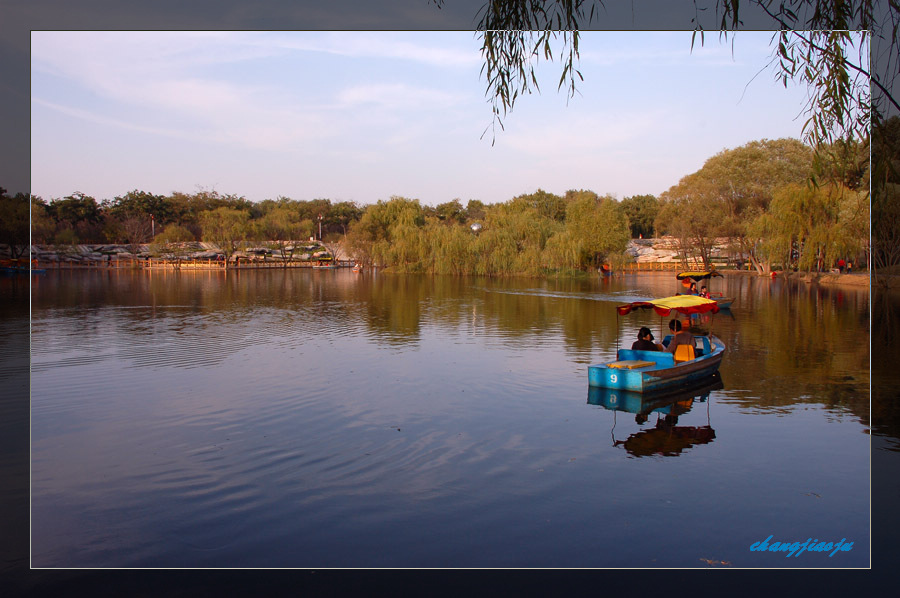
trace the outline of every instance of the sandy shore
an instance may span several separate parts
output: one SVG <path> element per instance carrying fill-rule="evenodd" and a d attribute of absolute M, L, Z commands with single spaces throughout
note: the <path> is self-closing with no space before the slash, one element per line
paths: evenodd
<path fill-rule="evenodd" d="M 788 273 L 778 272 L 777 277 L 814 284 L 819 284 L 831 286 L 854 287 L 852 288 L 866 289 L 870 289 L 870 278 L 868 272 L 846 274 L 830 273 L 808 273 L 804 272 Z M 755 271 L 738 270 L 723 270 L 722 273 L 726 275 L 737 276 L 765 276 L 759 274 Z M 896 279 L 895 281 L 888 281 L 894 286 L 900 288 L 900 277 L 888 277 Z"/>
<path fill-rule="evenodd" d="M 788 278 L 805 282 L 833 286 L 856 287 L 860 287 L 868 289 L 870 286 L 870 278 L 868 273 L 859 273 L 843 274 L 825 273 L 821 274 L 809 273 L 794 273 L 786 276 Z"/>

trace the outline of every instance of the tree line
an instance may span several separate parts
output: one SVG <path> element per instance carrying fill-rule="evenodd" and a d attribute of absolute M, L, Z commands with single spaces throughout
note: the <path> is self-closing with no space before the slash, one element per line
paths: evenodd
<path fill-rule="evenodd" d="M 539 190 L 498 205 L 470 199 L 464 206 L 459 198 L 436 206 L 422 205 L 418 200 L 396 197 L 367 206 L 325 199 L 295 200 L 285 197 L 257 202 L 208 190 L 190 194 L 176 192 L 166 196 L 135 190 L 105 201 L 78 192 L 49 201 L 31 196 L 31 242 L 44 245 L 105 244 L 138 245 L 148 243 L 171 254 L 190 241 L 214 242 L 227 256 L 247 247 L 264 246 L 277 250 L 286 258 L 291 258 L 295 244 L 316 237 L 328 247 L 343 241 L 360 263 L 391 267 L 398 271 L 471 274 L 538 274 L 542 271 L 594 267 L 611 255 L 623 252 L 630 236 L 651 235 L 657 202 L 654 196 L 638 196 L 620 201 L 588 191 L 570 191 L 561 196 Z M 477 222 L 483 230 L 478 234 L 471 227 Z"/>
<path fill-rule="evenodd" d="M 625 253 L 629 239 L 666 235 L 675 238 L 682 259 L 700 260 L 709 268 L 713 246 L 722 236 L 731 240 L 733 253 L 747 259 L 760 273 L 778 268 L 812 271 L 829 269 L 838 258 L 887 267 L 900 263 L 896 246 L 869 247 L 869 176 L 885 177 L 883 185 L 897 195 L 897 168 L 870 173 L 868 142 L 840 141 L 812 148 L 795 139 L 759 140 L 716 154 L 661 195 L 638 195 L 620 199 L 586 190 L 569 190 L 560 196 L 540 189 L 494 205 L 457 199 L 431 207 L 411 198 L 393 197 L 367 206 L 325 199 L 295 200 L 285 197 L 257 202 L 212 191 L 158 195 L 136 190 L 106 201 L 78 193 L 48 201 L 31 196 L 32 243 L 54 245 L 85 243 L 153 244 L 170 251 L 190 240 L 216 243 L 227 255 L 247 247 L 268 246 L 289 259 L 296 243 L 315 236 L 327 245 L 340 242 L 357 261 L 403 272 L 492 275 L 544 275 L 592 271 L 605 262 L 618 266 L 630 259 Z M 895 117 L 880 128 L 874 143 L 880 152 L 892 156 L 889 165 L 900 162 L 900 118 Z M 0 193 L 3 220 L 21 218 L 23 197 L 10 198 Z M 896 224 L 896 198 L 874 205 L 880 221 Z M 5 243 L 25 245 L 25 239 L 16 239 L 4 225 Z"/>

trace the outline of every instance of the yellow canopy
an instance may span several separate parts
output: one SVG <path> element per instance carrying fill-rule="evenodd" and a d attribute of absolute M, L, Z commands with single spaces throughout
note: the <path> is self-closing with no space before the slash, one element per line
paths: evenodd
<path fill-rule="evenodd" d="M 639 301 L 617 307 L 617 314 L 625 315 L 636 309 L 653 309 L 659 316 L 669 316 L 673 310 L 686 315 L 700 313 L 716 313 L 720 310 L 716 301 L 693 295 L 677 295 L 668 297 L 646 301 Z"/>

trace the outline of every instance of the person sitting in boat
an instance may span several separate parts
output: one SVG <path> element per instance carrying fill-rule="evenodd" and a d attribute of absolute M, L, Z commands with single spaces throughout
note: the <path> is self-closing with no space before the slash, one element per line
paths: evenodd
<path fill-rule="evenodd" d="M 632 350 L 657 351 L 661 351 L 662 347 L 654 342 L 654 336 L 648 327 L 641 327 L 638 333 L 638 340 L 633 343 Z"/>
<path fill-rule="evenodd" d="M 670 331 L 672 332 L 673 337 L 666 348 L 666 351 L 674 354 L 677 346 L 682 344 L 693 346 L 694 342 L 693 336 L 689 331 L 684 329 L 681 322 L 676 319 L 672 319 L 669 324 Z"/>
<path fill-rule="evenodd" d="M 700 297 L 709 299 L 710 295 L 708 290 L 706 286 L 702 286 L 699 295 Z"/>
<path fill-rule="evenodd" d="M 697 286 L 695 282 L 691 282 L 689 293 L 692 295 L 698 295 L 698 293 Z"/>

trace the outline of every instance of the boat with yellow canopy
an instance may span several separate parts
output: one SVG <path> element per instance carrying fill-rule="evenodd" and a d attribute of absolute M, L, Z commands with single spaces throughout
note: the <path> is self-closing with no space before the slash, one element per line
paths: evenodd
<path fill-rule="evenodd" d="M 717 373 L 726 347 L 721 340 L 711 334 L 693 331 L 694 345 L 679 345 L 674 352 L 625 349 L 617 349 L 616 361 L 588 366 L 589 386 L 598 388 L 619 389 L 643 393 L 686 386 Z M 676 295 L 671 297 L 633 302 L 615 307 L 619 316 L 625 316 L 636 310 L 651 310 L 662 318 L 687 316 L 688 324 L 692 315 L 719 313 L 719 307 L 716 301 L 692 295 Z M 666 335 L 662 343 L 666 348 L 671 341 L 672 335 Z"/>
<path fill-rule="evenodd" d="M 698 283 L 716 277 L 723 277 L 723 275 L 715 270 L 709 271 L 691 271 L 681 272 L 676 275 L 676 279 L 682 282 L 682 285 L 688 288 L 691 286 L 691 282 Z M 721 309 L 725 309 L 730 308 L 734 300 L 734 297 L 727 297 L 721 292 L 715 292 L 709 291 L 709 298 L 715 300 Z"/>

